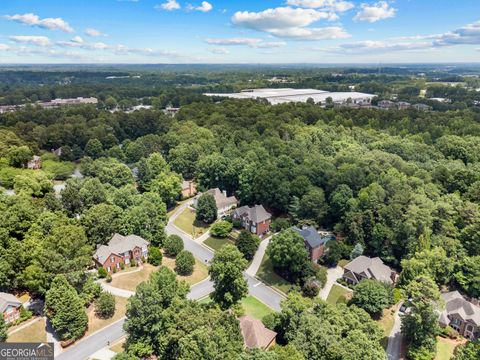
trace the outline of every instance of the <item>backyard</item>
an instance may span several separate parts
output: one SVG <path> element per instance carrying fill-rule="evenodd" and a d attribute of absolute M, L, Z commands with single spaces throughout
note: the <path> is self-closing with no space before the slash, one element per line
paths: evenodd
<path fill-rule="evenodd" d="M 293 285 L 289 282 L 274 272 L 272 264 L 267 254 L 265 254 L 258 271 L 256 275 L 267 284 L 274 287 L 282 292 L 286 294 L 292 289 Z"/>
<path fill-rule="evenodd" d="M 208 231 L 209 225 L 195 220 L 196 215 L 195 211 L 189 208 L 187 208 L 182 211 L 174 221 L 174 225 L 186 233 L 190 235 L 194 238 L 198 237 Z"/>
<path fill-rule="evenodd" d="M 452 358 L 455 349 L 460 343 L 457 341 L 440 337 L 437 337 L 437 351 L 436 355 L 435 360 L 448 360 Z"/>
<path fill-rule="evenodd" d="M 39 317 L 29 322 L 22 324 L 18 327 L 18 330 L 12 328 L 13 333 L 9 334 L 7 342 L 46 342 L 47 340 L 45 328 L 46 326 L 44 318 Z"/>
<path fill-rule="evenodd" d="M 337 284 L 334 284 L 331 289 L 329 294 L 326 300 L 329 303 L 334 305 L 338 303 L 345 303 L 351 298 L 352 292 L 352 291 L 341 286 Z"/>
<path fill-rule="evenodd" d="M 234 244 L 234 243 L 231 239 L 227 238 L 221 238 L 210 236 L 202 243 L 205 245 L 209 247 L 215 251 L 219 250 L 221 247 L 227 244 Z"/>
<path fill-rule="evenodd" d="M 85 336 L 88 336 L 102 328 L 103 328 L 111 324 L 125 316 L 126 311 L 126 307 L 128 299 L 127 298 L 115 296 L 115 302 L 116 300 L 115 309 L 115 313 L 111 318 L 105 319 L 100 318 L 96 316 L 94 310 L 94 306 L 90 307 L 87 313 L 88 317 L 88 329 Z"/>

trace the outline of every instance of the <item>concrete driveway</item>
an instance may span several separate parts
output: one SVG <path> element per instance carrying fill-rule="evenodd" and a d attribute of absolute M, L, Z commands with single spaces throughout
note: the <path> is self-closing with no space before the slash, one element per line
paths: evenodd
<path fill-rule="evenodd" d="M 334 268 L 329 268 L 327 271 L 327 281 L 323 289 L 320 290 L 319 296 L 321 299 L 326 300 L 330 292 L 332 287 L 336 282 L 336 281 L 342 277 L 343 273 L 343 269 L 339 266 L 338 266 Z"/>

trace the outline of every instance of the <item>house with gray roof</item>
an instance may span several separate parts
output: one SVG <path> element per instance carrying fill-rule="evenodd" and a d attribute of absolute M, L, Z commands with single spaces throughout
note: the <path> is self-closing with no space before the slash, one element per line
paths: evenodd
<path fill-rule="evenodd" d="M 142 259 L 148 257 L 148 250 L 149 242 L 141 237 L 136 235 L 131 235 L 125 236 L 115 233 L 107 245 L 101 245 L 97 247 L 93 258 L 98 268 L 99 267 L 103 267 L 109 273 L 113 272 L 113 268 L 120 269 L 122 263 L 126 265 L 130 264 L 132 258 L 135 260 L 137 264 L 142 262 Z"/>
<path fill-rule="evenodd" d="M 252 207 L 247 206 L 243 206 L 234 210 L 232 214 L 232 220 L 239 220 L 244 228 L 254 234 L 260 236 L 270 232 L 271 216 L 270 212 L 269 214 L 262 205 L 256 205 Z"/>
<path fill-rule="evenodd" d="M 20 308 L 22 305 L 21 301 L 11 294 L 10 293 L 0 292 L 0 312 L 3 316 L 6 324 L 12 323 L 20 319 Z"/>
<path fill-rule="evenodd" d="M 445 305 L 444 309 L 440 313 L 439 318 L 439 322 L 442 327 L 450 326 L 460 334 L 466 338 L 473 340 L 480 338 L 480 308 L 467 300 L 457 291 L 452 291 L 447 293 L 442 294 L 441 297 Z"/>
<path fill-rule="evenodd" d="M 253 318 L 249 316 L 243 316 L 239 318 L 240 327 L 243 339 L 245 348 L 252 349 L 256 348 L 263 349 L 268 349 L 276 344 L 276 337 L 277 333 L 265 327 L 263 323 L 259 320 Z"/>
<path fill-rule="evenodd" d="M 310 257 L 312 261 L 316 262 L 319 258 L 323 256 L 325 251 L 325 244 L 331 240 L 335 240 L 335 235 L 326 233 L 325 234 L 321 234 L 317 231 L 315 227 L 311 226 L 303 226 L 301 229 L 295 226 L 291 229 L 303 237 L 306 247 L 309 252 Z"/>
<path fill-rule="evenodd" d="M 379 257 L 372 258 L 362 255 L 349 262 L 344 268 L 344 273 L 342 278 L 349 283 L 356 285 L 363 279 L 371 279 L 387 283 L 392 285 L 395 283 L 397 275 L 396 272 L 386 265 L 383 262 Z"/>
<path fill-rule="evenodd" d="M 234 196 L 227 196 L 226 191 L 222 191 L 218 188 L 214 188 L 207 191 L 206 192 L 214 197 L 216 203 L 217 209 L 217 214 L 219 218 L 225 216 L 227 212 L 238 205 L 238 199 Z M 196 208 L 199 197 L 204 193 L 199 193 L 194 199 L 194 206 Z"/>

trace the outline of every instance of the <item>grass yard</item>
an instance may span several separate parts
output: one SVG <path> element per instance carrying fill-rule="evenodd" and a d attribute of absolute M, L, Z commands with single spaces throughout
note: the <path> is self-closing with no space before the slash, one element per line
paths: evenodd
<path fill-rule="evenodd" d="M 334 284 L 331 289 L 329 294 L 326 300 L 329 303 L 334 305 L 338 303 L 345 303 L 347 298 L 348 299 L 351 297 L 352 291 L 344 288 L 336 284 Z"/>
<path fill-rule="evenodd" d="M 23 328 L 8 336 L 7 342 L 47 342 L 47 337 L 45 329 L 46 326 L 44 318 L 39 317 L 31 322 L 29 326 Z"/>
<path fill-rule="evenodd" d="M 228 238 L 219 238 L 211 236 L 210 237 L 206 239 L 203 243 L 205 245 L 209 247 L 215 251 L 219 250 L 221 247 L 227 244 L 234 244 L 234 242 Z"/>
<path fill-rule="evenodd" d="M 126 340 L 127 339 L 122 339 L 114 344 L 114 345 L 110 347 L 110 350 L 116 353 L 122 353 L 124 350 L 123 346 Z"/>
<path fill-rule="evenodd" d="M 448 360 L 452 358 L 455 349 L 459 344 L 459 343 L 452 340 L 443 338 L 441 337 L 437 337 L 437 350 L 435 360 Z"/>
<path fill-rule="evenodd" d="M 343 259 L 338 262 L 338 266 L 342 267 L 343 268 L 351 261 L 349 260 Z"/>
<path fill-rule="evenodd" d="M 87 312 L 88 317 L 88 329 L 85 335 L 86 337 L 97 331 L 113 323 L 121 318 L 125 315 L 126 311 L 126 307 L 128 299 L 126 298 L 115 296 L 116 303 L 115 308 L 115 313 L 111 318 L 105 319 L 98 318 L 95 314 L 94 310 L 94 306 Z"/>
<path fill-rule="evenodd" d="M 261 320 L 265 316 L 275 312 L 273 310 L 253 296 L 248 296 L 241 300 L 241 304 L 245 314 L 250 316 L 256 319 Z M 211 297 L 207 296 L 197 301 L 201 304 L 207 304 L 212 302 Z"/>
<path fill-rule="evenodd" d="M 159 268 L 148 264 L 144 264 L 142 269 L 139 271 L 134 271 L 136 272 L 131 271 L 128 273 L 119 273 L 118 275 L 114 275 L 112 281 L 109 285 L 122 289 L 126 290 L 135 291 L 136 287 L 142 282 L 148 279 L 151 273 L 157 270 Z"/>
<path fill-rule="evenodd" d="M 384 333 L 384 337 L 382 340 L 382 346 L 386 349 L 388 342 L 388 338 L 390 334 L 393 327 L 395 318 L 394 317 L 395 311 L 397 307 L 396 305 L 392 307 L 387 309 L 384 309 L 381 317 L 377 322 L 378 325 L 383 329 Z"/>
<path fill-rule="evenodd" d="M 282 292 L 286 294 L 291 290 L 293 285 L 289 282 L 274 272 L 272 264 L 267 254 L 265 254 L 261 264 L 258 271 L 256 275 L 267 284 L 274 287 Z"/>
<path fill-rule="evenodd" d="M 195 220 L 196 215 L 195 211 L 187 208 L 182 211 L 182 213 L 173 221 L 174 225 L 186 233 L 190 235 L 195 238 L 200 236 L 209 230 L 209 225 L 202 222 L 199 222 Z"/>
<path fill-rule="evenodd" d="M 199 260 L 195 258 L 195 264 L 193 273 L 189 276 L 182 276 L 177 274 L 177 280 L 185 280 L 189 285 L 193 285 L 207 278 L 208 276 L 208 267 Z M 164 256 L 162 260 L 162 265 L 167 267 L 173 271 L 175 271 L 175 258 L 171 258 L 166 256 Z"/>

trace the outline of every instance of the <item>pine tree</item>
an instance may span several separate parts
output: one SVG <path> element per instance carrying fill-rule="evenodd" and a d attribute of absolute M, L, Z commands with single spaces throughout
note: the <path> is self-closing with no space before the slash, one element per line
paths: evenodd
<path fill-rule="evenodd" d="M 4 316 L 0 316 L 0 342 L 4 342 L 6 341 L 8 336 L 7 331 L 7 326 L 3 317 Z"/>

